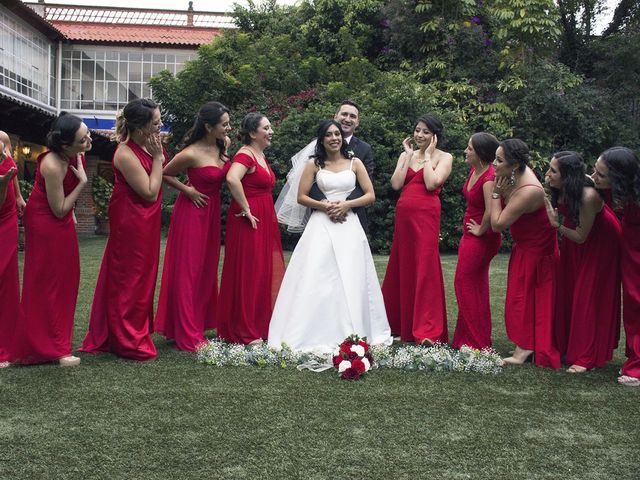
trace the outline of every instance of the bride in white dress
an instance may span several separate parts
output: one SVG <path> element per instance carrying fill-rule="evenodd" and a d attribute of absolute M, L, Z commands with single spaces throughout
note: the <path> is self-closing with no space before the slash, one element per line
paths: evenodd
<path fill-rule="evenodd" d="M 304 166 L 300 179 L 297 202 L 314 210 L 290 259 L 275 305 L 269 329 L 268 345 L 279 349 L 284 342 L 295 351 L 325 354 L 333 352 L 339 343 L 353 333 L 365 338 L 372 345 L 393 343 L 381 292 L 368 241 L 357 216 L 350 209 L 372 203 L 375 198 L 373 187 L 363 163 L 357 158 L 350 159 L 339 124 L 333 120 L 326 120 L 319 127 L 315 154 Z M 307 196 L 314 180 L 326 197 L 327 201 L 318 201 Z M 351 200 L 345 200 L 355 187 L 356 178 L 364 192 L 364 196 Z"/>

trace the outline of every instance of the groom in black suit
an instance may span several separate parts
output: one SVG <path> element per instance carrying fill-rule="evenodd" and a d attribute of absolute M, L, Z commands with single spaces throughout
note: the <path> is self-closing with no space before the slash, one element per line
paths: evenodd
<path fill-rule="evenodd" d="M 352 151 L 355 157 L 359 158 L 365 166 L 370 178 L 373 182 L 373 173 L 375 164 L 372 150 L 370 145 L 354 136 L 354 132 L 359 125 L 359 106 L 352 101 L 346 100 L 340 104 L 334 118 L 340 125 L 344 135 L 345 139 L 348 144 L 348 150 Z M 314 181 L 314 183 L 308 195 L 313 199 L 321 201 L 327 199 Z M 368 223 L 364 207 L 358 207 L 353 210 L 358 216 L 364 230 L 367 231 Z M 349 200 L 361 197 L 364 193 L 359 184 L 356 183 L 356 187 L 353 191 L 346 199 Z"/>

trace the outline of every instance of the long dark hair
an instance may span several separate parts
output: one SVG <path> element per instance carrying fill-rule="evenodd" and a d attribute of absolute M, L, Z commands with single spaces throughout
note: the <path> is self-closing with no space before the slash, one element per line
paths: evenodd
<path fill-rule="evenodd" d="M 184 148 L 202 139 L 206 134 L 206 123 L 212 127 L 220 123 L 222 117 L 225 113 L 229 114 L 229 109 L 219 102 L 211 101 L 203 105 L 196 116 L 193 126 L 188 130 L 183 138 L 183 143 L 182 147 Z M 216 144 L 219 149 L 221 158 L 226 156 L 225 142 L 221 139 L 216 139 Z"/>
<path fill-rule="evenodd" d="M 327 130 L 333 125 L 337 127 L 340 132 L 342 139 L 342 144 L 340 148 L 340 153 L 346 158 L 351 158 L 348 148 L 348 145 L 345 140 L 344 134 L 338 122 L 333 119 L 322 121 L 318 127 L 314 158 L 314 162 L 318 167 L 322 168 L 325 166 L 325 162 L 327 158 L 327 153 L 323 143 Z"/>
<path fill-rule="evenodd" d="M 579 226 L 579 216 L 585 184 L 592 185 L 587 181 L 586 172 L 586 167 L 583 160 L 579 154 L 573 151 L 559 151 L 552 156 L 557 160 L 560 175 L 563 181 L 563 187 L 564 201 L 568 209 L 569 216 L 575 227 Z M 557 207 L 560 190 L 550 186 L 551 194 L 551 202 L 554 207 Z"/>
<path fill-rule="evenodd" d="M 73 144 L 77 132 L 82 124 L 82 120 L 78 117 L 69 113 L 63 111 L 54 121 L 46 137 L 46 144 L 48 149 L 56 153 L 60 154 L 65 146 L 69 146 Z"/>
<path fill-rule="evenodd" d="M 523 172 L 527 165 L 530 157 L 528 145 L 523 141 L 517 138 L 513 138 L 502 141 L 500 145 L 503 149 L 506 163 L 512 166 L 517 165 L 518 172 Z"/>
<path fill-rule="evenodd" d="M 600 157 L 608 168 L 608 175 L 611 181 L 611 187 L 612 199 L 614 208 L 619 209 L 623 208 L 629 203 L 640 203 L 640 162 L 637 156 L 631 149 L 624 147 L 612 147 L 603 152 Z"/>
<path fill-rule="evenodd" d="M 485 132 L 479 132 L 472 135 L 470 140 L 476 154 L 483 164 L 491 164 L 494 160 L 496 151 L 499 145 L 499 142 L 495 136 Z"/>

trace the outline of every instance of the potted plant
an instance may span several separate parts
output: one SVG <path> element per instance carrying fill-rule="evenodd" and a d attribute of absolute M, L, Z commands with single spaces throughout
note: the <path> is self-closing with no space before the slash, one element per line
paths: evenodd
<path fill-rule="evenodd" d="M 109 233 L 108 212 L 108 207 L 113 189 L 113 185 L 106 179 L 97 175 L 93 180 L 92 184 L 92 188 L 94 207 L 96 222 L 96 234 L 106 235 Z"/>

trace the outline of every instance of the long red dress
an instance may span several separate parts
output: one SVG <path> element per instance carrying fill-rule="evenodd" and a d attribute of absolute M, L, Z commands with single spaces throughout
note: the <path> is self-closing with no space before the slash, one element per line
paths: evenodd
<path fill-rule="evenodd" d="M 621 267 L 623 291 L 623 314 L 626 337 L 626 353 L 628 357 L 621 370 L 622 375 L 640 378 L 640 207 L 636 204 L 629 204 L 624 208 L 622 220 L 622 244 Z"/>
<path fill-rule="evenodd" d="M 588 368 L 603 367 L 606 362 L 610 360 L 617 345 L 616 333 L 620 309 L 620 273 L 619 269 L 621 226 L 614 213 L 608 206 L 604 205 L 602 210 L 598 213 L 588 237 L 584 243 L 578 244 L 563 236 L 560 243 L 560 260 L 558 278 L 555 323 L 557 345 L 561 355 L 566 354 L 566 364 Z M 565 204 L 558 204 L 558 212 L 565 217 L 563 225 L 569 229 L 575 229 Z"/>
<path fill-rule="evenodd" d="M 218 336 L 230 342 L 246 344 L 257 339 L 266 339 L 272 311 L 283 276 L 285 268 L 279 229 L 273 203 L 272 190 L 275 185 L 275 175 L 269 166 L 268 172 L 252 157 L 243 153 L 237 153 L 232 160 L 249 168 L 256 167 L 253 173 L 247 172 L 241 181 L 252 215 L 259 219 L 255 231 L 247 219 L 238 215 L 242 210 L 237 202 L 232 200 L 228 212 L 226 228 L 225 252 L 219 299 L 219 315 Z"/>
<path fill-rule="evenodd" d="M 401 340 L 421 342 L 426 338 L 433 342 L 448 342 L 448 335 L 444 285 L 439 252 L 439 240 L 441 205 L 439 197 L 440 189 L 428 191 L 424 183 L 422 169 L 417 172 L 409 168 L 401 194 L 396 206 L 394 235 L 391 252 L 382 288 L 388 320 L 393 334 L 400 334 Z"/>
<path fill-rule="evenodd" d="M 509 262 L 505 308 L 505 319 L 507 335 L 510 340 L 521 348 L 535 351 L 535 364 L 542 367 L 560 368 L 560 355 L 555 343 L 553 324 L 557 268 L 559 259 L 556 231 L 549 223 L 545 207 L 543 204 L 538 210 L 521 215 L 511 226 L 510 230 L 513 241 L 512 251 Z"/>
<path fill-rule="evenodd" d="M 23 320 L 16 326 L 12 351 L 13 360 L 18 363 L 31 364 L 53 361 L 71 355 L 74 318 L 80 279 L 79 249 L 72 209 L 61 219 L 56 217 L 51 210 L 47 198 L 45 181 L 40 170 L 42 158 L 50 152 L 45 152 L 38 157 L 35 183 L 24 211 L 23 220 L 25 236 L 24 266 L 22 300 Z M 69 195 L 80 182 L 69 167 L 63 181 L 64 196 Z M 69 166 L 77 166 L 77 158 L 69 160 Z"/>
<path fill-rule="evenodd" d="M 501 242 L 501 234 L 495 232 L 490 228 L 480 237 L 471 234 L 465 226 L 472 218 L 477 224 L 481 224 L 485 211 L 485 205 L 483 187 L 486 182 L 495 180 L 495 167 L 491 164 L 488 169 L 479 177 L 471 189 L 468 189 L 469 180 L 476 169 L 472 168 L 462 189 L 467 205 L 463 221 L 463 234 L 458 250 L 458 261 L 455 276 L 454 284 L 458 305 L 458 318 L 453 340 L 453 348 L 460 348 L 463 344 L 478 349 L 491 346 L 492 321 L 491 317 L 489 287 L 489 268 L 491 260 L 498 253 Z"/>
<path fill-rule="evenodd" d="M 166 247 L 159 300 L 155 323 L 157 332 L 170 339 L 175 339 L 176 348 L 187 351 L 195 351 L 197 346 L 204 341 L 204 331 L 216 327 L 216 310 L 218 295 L 218 265 L 220 253 L 221 230 L 220 225 L 220 191 L 231 163 L 227 162 L 223 167 L 209 166 L 187 169 L 190 184 L 209 198 L 206 207 L 197 208 L 185 194 L 179 194 L 174 207 Z"/>
<path fill-rule="evenodd" d="M 110 232 L 97 282 L 88 331 L 80 351 L 93 353 L 110 352 L 125 358 L 142 361 L 156 357 L 156 350 L 151 337 L 153 330 L 153 304 L 159 259 L 161 219 L 161 191 L 154 202 L 145 201 L 129 186 L 121 172 L 114 165 L 115 184 L 109 205 L 109 220 Z M 148 175 L 152 171 L 153 157 L 132 140 L 128 145 L 140 161 Z"/>
<path fill-rule="evenodd" d="M 20 300 L 18 258 L 18 219 L 16 207 L 16 198 L 13 179 L 17 174 L 17 170 L 7 186 L 6 198 L 0 206 L 0 331 L 0 362 L 10 361 L 10 347 L 15 328 L 21 317 Z M 0 165 L 0 175 L 4 175 L 12 168 L 17 166 L 11 157 L 7 156 Z"/>

